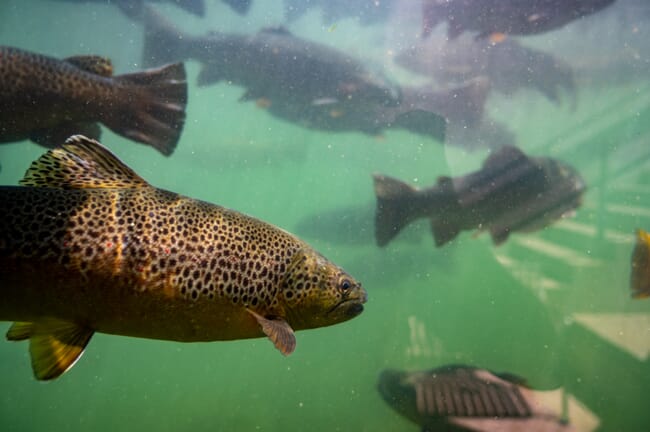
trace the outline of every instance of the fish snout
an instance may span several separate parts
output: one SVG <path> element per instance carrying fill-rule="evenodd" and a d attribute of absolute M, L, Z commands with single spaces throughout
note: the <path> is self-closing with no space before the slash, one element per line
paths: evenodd
<path fill-rule="evenodd" d="M 362 287 L 360 283 L 356 283 L 354 287 L 344 302 L 349 305 L 347 312 L 349 316 L 355 316 L 361 313 L 364 309 L 363 303 L 364 305 L 367 300 L 367 294 L 366 290 Z"/>

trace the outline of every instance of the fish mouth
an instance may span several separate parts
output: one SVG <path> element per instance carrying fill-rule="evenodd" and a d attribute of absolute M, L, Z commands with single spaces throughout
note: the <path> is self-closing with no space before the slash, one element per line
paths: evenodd
<path fill-rule="evenodd" d="M 364 293 L 361 297 L 349 298 L 345 299 L 338 303 L 329 310 L 327 314 L 343 309 L 344 315 L 351 318 L 356 316 L 362 313 L 364 309 L 363 303 L 365 303 L 367 299 L 367 295 Z"/>

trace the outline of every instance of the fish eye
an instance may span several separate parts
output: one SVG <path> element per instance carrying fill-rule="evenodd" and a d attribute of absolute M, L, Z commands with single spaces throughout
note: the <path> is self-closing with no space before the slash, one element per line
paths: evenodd
<path fill-rule="evenodd" d="M 350 289 L 352 285 L 350 281 L 348 279 L 344 279 L 340 284 L 340 288 L 344 291 L 346 291 Z"/>

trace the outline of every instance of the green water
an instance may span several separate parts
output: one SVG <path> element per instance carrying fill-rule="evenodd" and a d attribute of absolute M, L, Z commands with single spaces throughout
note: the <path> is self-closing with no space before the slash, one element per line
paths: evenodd
<path fill-rule="evenodd" d="M 427 369 L 450 363 L 463 363 L 524 376 L 535 389 L 563 388 L 568 398 L 582 405 L 569 404 L 569 419 L 588 412 L 592 427 L 583 430 L 642 431 L 649 429 L 650 364 L 650 300 L 631 300 L 628 283 L 634 228 L 650 229 L 650 81 L 641 80 L 580 88 L 578 109 L 559 107 L 528 91 L 510 97 L 492 96 L 487 107 L 492 116 L 507 123 L 527 153 L 557 157 L 578 168 L 590 188 L 576 217 L 537 233 L 514 235 L 505 245 L 495 248 L 487 236 L 464 233 L 452 244 L 436 250 L 425 223 L 415 223 L 386 248 L 378 249 L 372 240 L 372 219 L 358 227 L 329 226 L 328 230 L 370 231 L 365 242 L 334 241 L 335 233 L 322 230 L 302 237 L 361 281 L 370 295 L 364 313 L 356 319 L 336 326 L 297 333 L 297 349 L 288 359 L 281 356 L 266 339 L 194 344 L 183 344 L 96 334 L 76 366 L 56 381 L 41 384 L 32 377 L 27 344 L 0 342 L 0 431 L 152 430 L 161 431 L 418 431 L 418 427 L 395 414 L 375 391 L 378 374 L 383 368 Z M 186 125 L 177 151 L 169 158 L 104 130 L 102 141 L 144 178 L 156 186 L 233 208 L 292 231 L 306 216 L 374 203 L 371 173 L 380 172 L 426 187 L 440 175 L 459 175 L 478 168 L 486 152 L 470 153 L 404 132 L 390 131 L 378 138 L 355 133 L 331 134 L 309 130 L 277 120 L 252 103 L 237 103 L 243 90 L 224 84 L 199 89 L 194 85 L 199 63 L 187 63 L 190 86 Z M 108 6 L 13 0 L 0 3 L 0 43 L 61 57 L 89 53 L 111 56 L 118 74 L 139 69 L 142 29 Z M 310 13 L 291 27 L 295 33 L 381 60 L 386 29 L 363 28 L 350 21 L 339 22 L 334 31 Z M 238 17 L 219 2 L 208 2 L 208 17 L 201 21 L 178 13 L 178 21 L 197 32 L 213 28 L 249 32 L 281 21 L 280 2 L 258 2 L 247 18 Z M 33 143 L 23 142 L 0 145 L 0 184 L 16 184 L 32 161 L 45 151 Z M 534 39 L 540 45 L 553 42 L 542 37 Z M 607 338 L 596 328 L 614 332 Z"/>

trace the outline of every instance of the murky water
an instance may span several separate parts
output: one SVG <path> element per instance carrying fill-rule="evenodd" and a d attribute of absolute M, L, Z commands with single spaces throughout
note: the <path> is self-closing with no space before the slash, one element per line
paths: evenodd
<path fill-rule="evenodd" d="M 412 224 L 383 250 L 373 240 L 374 197 L 371 173 L 384 173 L 420 186 L 431 186 L 440 175 L 460 175 L 479 168 L 487 152 L 483 149 L 470 152 L 402 131 L 387 131 L 380 136 L 313 131 L 276 119 L 254 103 L 238 103 L 243 89 L 223 83 L 199 89 L 194 82 L 201 65 L 188 61 L 189 100 L 186 125 L 176 152 L 169 158 L 104 130 L 101 141 L 153 185 L 239 210 L 296 233 L 361 281 L 370 295 L 365 312 L 356 319 L 333 327 L 297 332 L 297 352 L 284 359 L 266 339 L 211 343 L 183 344 L 96 334 L 76 367 L 55 382 L 39 383 L 32 376 L 27 343 L 0 343 L 0 429 L 4 431 L 129 430 L 416 431 L 419 427 L 398 416 L 383 402 L 375 387 L 382 368 L 427 369 L 454 362 L 522 375 L 537 389 L 563 388 L 568 418 L 581 430 L 642 431 L 650 424 L 647 398 L 650 394 L 650 300 L 632 300 L 629 289 L 630 258 L 636 228 L 650 229 L 650 98 L 649 19 L 609 11 L 558 31 L 520 40 L 579 65 L 576 109 L 551 103 L 530 89 L 510 95 L 491 94 L 486 110 L 514 132 L 518 145 L 529 154 L 556 157 L 580 170 L 589 188 L 575 217 L 531 234 L 514 234 L 503 246 L 493 247 L 488 235 L 463 234 L 451 244 L 436 250 L 426 222 Z M 49 1 L 9 1 L 0 3 L 0 43 L 59 57 L 81 54 L 100 54 L 112 58 L 117 74 L 141 69 L 142 28 L 110 6 Z M 395 78 L 407 82 L 413 77 L 388 64 L 396 40 L 417 30 L 391 27 L 391 22 L 363 27 L 351 19 L 325 24 L 314 10 L 290 25 L 294 33 L 388 65 Z M 282 3 L 257 1 L 246 18 L 237 15 L 220 2 L 208 1 L 207 17 L 198 20 L 164 4 L 159 8 L 195 35 L 208 29 L 247 32 L 282 23 Z M 26 141 L 0 145 L 0 184 L 13 186 L 44 149 Z M 587 74 L 597 58 L 630 52 L 636 66 L 611 64 Z"/>

